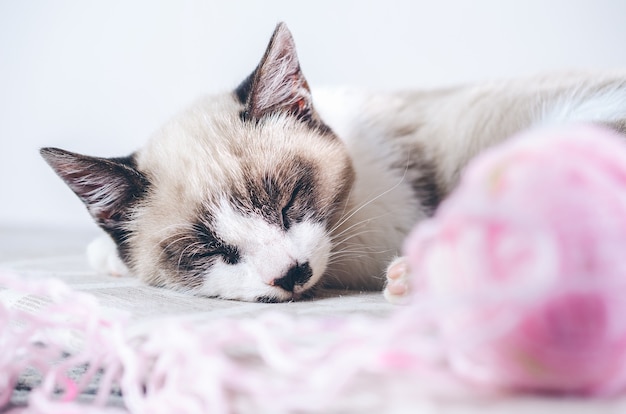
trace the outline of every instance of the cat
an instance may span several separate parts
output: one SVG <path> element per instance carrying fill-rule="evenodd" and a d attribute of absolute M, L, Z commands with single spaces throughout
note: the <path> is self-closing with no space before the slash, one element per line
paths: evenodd
<path fill-rule="evenodd" d="M 521 130 L 554 123 L 596 122 L 626 133 L 626 73 L 574 74 L 495 82 L 430 91 L 372 92 L 341 90 L 319 90 L 313 96 L 299 64 L 293 39 L 285 24 L 279 23 L 257 68 L 233 91 L 204 98 L 169 122 L 140 150 L 124 158 L 96 158 L 53 148 L 41 148 L 41 155 L 83 202 L 96 222 L 109 235 L 89 247 L 94 264 L 111 273 L 136 275 L 149 284 L 209 297 L 260 302 L 281 302 L 314 296 L 317 287 L 359 290 L 383 290 L 389 302 L 400 302 L 407 296 L 408 267 L 399 255 L 405 235 L 420 221 L 432 216 L 440 202 L 453 190 L 465 165 L 478 153 Z"/>

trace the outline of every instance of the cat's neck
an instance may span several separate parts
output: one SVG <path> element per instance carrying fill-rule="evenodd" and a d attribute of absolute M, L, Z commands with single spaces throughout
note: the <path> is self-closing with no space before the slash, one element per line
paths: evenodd
<path fill-rule="evenodd" d="M 339 286 L 346 287 L 379 289 L 382 285 L 385 264 L 401 253 L 402 243 L 406 235 L 417 221 L 427 216 L 427 212 L 422 209 L 413 189 L 410 177 L 414 175 L 410 170 L 416 167 L 409 162 L 408 153 L 390 139 L 387 126 L 373 124 L 370 118 L 364 118 L 361 111 L 368 96 L 345 91 L 327 92 L 317 95 L 316 106 L 322 117 L 345 144 L 352 159 L 356 177 L 339 225 L 333 232 L 335 246 L 329 269 L 327 281 L 332 283 L 334 274 L 341 278 Z M 371 278 L 378 274 L 381 278 Z"/>

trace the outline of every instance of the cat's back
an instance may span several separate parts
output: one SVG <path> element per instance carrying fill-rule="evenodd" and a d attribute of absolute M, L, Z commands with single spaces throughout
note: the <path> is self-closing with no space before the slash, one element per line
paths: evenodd
<path fill-rule="evenodd" d="M 607 124 L 626 134 L 626 71 L 620 71 L 559 73 L 512 79 L 498 80 L 438 89 L 387 91 L 380 92 L 351 89 L 322 89 L 314 93 L 316 106 L 322 117 L 354 153 L 358 147 L 370 147 L 373 152 L 390 145 L 398 152 L 420 154 L 437 165 L 440 185 L 448 191 L 456 182 L 463 166 L 479 152 L 524 129 L 552 124 L 589 122 Z"/>

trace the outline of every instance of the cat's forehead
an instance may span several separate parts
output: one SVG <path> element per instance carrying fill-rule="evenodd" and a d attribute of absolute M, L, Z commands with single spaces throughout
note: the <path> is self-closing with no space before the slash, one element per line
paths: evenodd
<path fill-rule="evenodd" d="M 337 185 L 350 180 L 351 169 L 345 150 L 337 138 L 323 134 L 318 130 L 287 116 L 270 117 L 261 123 L 245 122 L 240 118 L 241 105 L 230 95 L 207 98 L 171 121 L 160 131 L 138 155 L 138 168 L 146 174 L 154 184 L 151 191 L 153 203 L 162 209 L 190 217 L 196 212 L 197 206 L 221 202 L 223 198 L 245 200 L 255 194 L 260 196 L 259 202 L 268 202 L 268 192 L 291 192 L 296 182 L 306 177 L 308 185 L 319 184 L 328 191 L 334 192 Z M 328 186 L 323 186 L 326 181 L 337 181 Z"/>
<path fill-rule="evenodd" d="M 321 134 L 318 130 L 311 128 L 289 116 L 282 115 L 270 116 L 262 122 L 246 122 L 241 119 L 242 105 L 230 94 L 206 97 L 189 109 L 173 119 L 154 135 L 147 145 L 138 155 L 139 169 L 150 170 L 156 173 L 164 164 L 170 167 L 191 169 L 201 164 L 201 170 L 223 170 L 247 160 L 255 160 L 258 164 L 266 163 L 292 155 L 313 155 L 336 150 L 339 145 L 336 138 L 331 134 Z"/>

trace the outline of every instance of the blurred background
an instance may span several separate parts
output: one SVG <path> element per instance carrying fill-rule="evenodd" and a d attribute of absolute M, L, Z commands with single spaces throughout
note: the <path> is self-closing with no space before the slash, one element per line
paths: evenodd
<path fill-rule="evenodd" d="M 53 226 L 94 227 L 81 203 L 39 157 L 38 147 L 55 146 L 91 155 L 124 156 L 141 146 L 154 130 L 202 94 L 232 89 L 256 67 L 277 21 L 285 21 L 295 37 L 303 70 L 312 86 L 346 85 L 380 89 L 434 87 L 498 77 L 506 77 L 558 70 L 626 67 L 626 0 L 533 0 L 329 1 L 211 1 L 207 0 L 155 1 L 85 1 L 0 0 L 0 221 L 0 230 L 20 226 Z"/>

